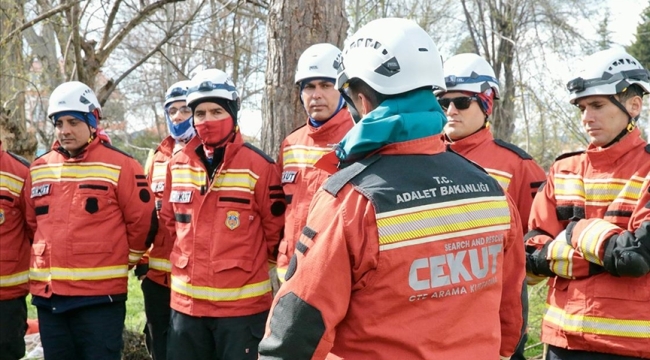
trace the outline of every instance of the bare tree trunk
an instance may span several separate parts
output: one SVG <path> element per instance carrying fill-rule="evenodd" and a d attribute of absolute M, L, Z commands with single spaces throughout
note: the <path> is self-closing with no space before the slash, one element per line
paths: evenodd
<path fill-rule="evenodd" d="M 349 26 L 345 11 L 345 0 L 320 1 L 312 0 L 299 1 L 283 0 L 271 0 L 267 23 L 267 35 L 268 51 L 265 86 L 266 96 L 263 101 L 263 121 L 261 141 L 263 150 L 272 157 L 276 157 L 282 140 L 295 128 L 305 123 L 306 115 L 294 83 L 295 70 L 299 56 L 309 46 L 316 43 L 327 42 L 342 47 Z"/>
<path fill-rule="evenodd" d="M 25 115 L 25 90 L 29 85 L 26 81 L 23 60 L 22 38 L 17 36 L 11 38 L 3 45 L 0 54 L 0 140 L 3 144 L 3 148 L 31 160 L 35 155 L 37 144 L 34 134 L 27 131 Z M 0 38 L 5 38 L 19 27 L 23 18 L 23 2 L 12 2 L 5 0 L 0 0 Z"/>

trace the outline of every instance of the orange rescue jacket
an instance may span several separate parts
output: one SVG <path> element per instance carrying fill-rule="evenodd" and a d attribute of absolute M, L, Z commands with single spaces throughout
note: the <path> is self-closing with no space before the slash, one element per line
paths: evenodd
<path fill-rule="evenodd" d="M 512 355 L 520 338 L 523 324 L 521 292 L 525 275 L 525 262 L 521 226 L 514 204 L 498 183 L 477 166 L 456 154 L 444 151 L 443 141 L 437 136 L 385 146 L 376 154 L 340 170 L 326 181 L 315 196 L 287 274 L 288 279 L 276 295 L 264 338 L 260 344 L 260 359 L 325 359 L 329 352 L 344 359 L 482 359 L 493 360 Z M 334 170 L 337 166 L 324 163 L 337 158 L 330 152 L 316 165 Z"/>
<path fill-rule="evenodd" d="M 153 197 L 141 166 L 135 159 L 106 143 L 96 138 L 76 157 L 71 157 L 55 142 L 53 150 L 38 158 L 32 163 L 25 187 L 26 209 L 26 218 L 29 225 L 35 232 L 30 269 L 30 290 L 33 295 L 49 298 L 53 294 L 68 296 L 95 296 L 127 293 L 128 267 L 136 264 L 153 239 L 156 226 Z"/>
<path fill-rule="evenodd" d="M 317 160 L 332 150 L 332 146 L 338 143 L 354 124 L 349 112 L 345 109 L 341 109 L 334 117 L 318 128 L 313 127 L 309 123 L 290 134 L 283 142 L 280 149 L 278 164 L 282 173 L 282 183 L 287 203 L 287 210 L 285 216 L 285 231 L 284 236 L 280 243 L 277 264 L 277 271 L 280 282 L 284 282 L 286 272 L 289 261 L 294 252 L 295 246 L 302 229 L 305 225 L 310 202 L 316 191 L 330 174 L 313 166 Z"/>
<path fill-rule="evenodd" d="M 170 287 L 171 265 L 169 258 L 173 247 L 173 240 L 165 226 L 159 226 L 155 239 L 148 253 L 148 266 L 147 277 L 151 280 L 161 285 Z M 163 193 L 165 182 L 168 162 L 174 153 L 182 148 L 176 145 L 176 141 L 169 135 L 167 138 L 163 140 L 156 150 L 150 167 L 147 173 L 151 184 L 151 190 L 154 194 L 156 211 L 159 214 L 162 207 L 163 199 Z"/>
<path fill-rule="evenodd" d="M 474 134 L 453 142 L 443 135 L 445 140 L 452 150 L 480 165 L 506 189 L 518 208 L 523 224 L 523 232 L 527 232 L 527 224 L 533 200 L 539 187 L 546 178 L 545 172 L 528 153 L 514 145 L 494 138 L 489 128 L 484 128 Z"/>
<path fill-rule="evenodd" d="M 558 347 L 650 359 L 650 274 L 637 278 L 613 276 L 606 272 L 589 276 L 589 262 L 602 265 L 604 250 L 611 235 L 620 233 L 626 230 L 633 232 L 644 222 L 650 221 L 650 147 L 640 137 L 640 132 L 637 128 L 612 146 L 602 149 L 591 146 L 586 151 L 567 154 L 559 157 L 551 167 L 547 182 L 534 201 L 529 226 L 531 230 L 526 237 L 528 246 L 539 248 L 556 237 L 573 220 L 581 219 L 573 229 L 572 236 L 573 248 L 569 249 L 568 258 L 561 262 L 551 262 L 551 269 L 556 273 L 565 273 L 564 277 L 550 277 L 546 312 L 543 318 L 542 341 Z"/>
<path fill-rule="evenodd" d="M 25 160 L 2 149 L 2 145 L 0 141 L 0 301 L 13 299 L 27 295 L 29 288 L 28 282 L 30 250 L 30 232 L 26 224 L 24 216 L 25 207 L 23 195 L 25 180 L 29 173 L 29 163 Z"/>
<path fill-rule="evenodd" d="M 234 142 L 226 144 L 223 160 L 210 181 L 200 154 L 204 151 L 200 139 L 195 137 L 169 161 L 164 188 L 163 203 L 160 215 L 174 241 L 171 257 L 172 270 L 171 287 L 172 292 L 171 307 L 178 311 L 192 316 L 227 317 L 250 315 L 269 310 L 272 297 L 267 261 L 277 257 L 277 248 L 284 223 L 285 202 L 278 169 L 274 161 L 254 146 L 243 143 L 238 132 Z"/>

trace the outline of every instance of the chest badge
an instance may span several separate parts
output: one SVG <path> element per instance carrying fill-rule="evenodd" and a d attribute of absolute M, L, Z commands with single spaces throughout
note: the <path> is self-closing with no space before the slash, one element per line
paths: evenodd
<path fill-rule="evenodd" d="M 236 211 L 228 211 L 226 215 L 225 225 L 231 230 L 233 230 L 240 226 L 240 213 Z"/>
<path fill-rule="evenodd" d="M 43 184 L 45 185 L 38 186 L 34 186 L 31 190 L 31 198 L 41 197 L 47 195 L 49 195 L 51 190 L 51 184 Z"/>
<path fill-rule="evenodd" d="M 4 209 L 0 209 L 0 225 L 2 225 L 5 221 L 6 220 L 5 216 Z"/>
<path fill-rule="evenodd" d="M 290 183 L 295 183 L 297 172 L 298 171 L 284 171 L 282 174 L 281 184 Z"/>

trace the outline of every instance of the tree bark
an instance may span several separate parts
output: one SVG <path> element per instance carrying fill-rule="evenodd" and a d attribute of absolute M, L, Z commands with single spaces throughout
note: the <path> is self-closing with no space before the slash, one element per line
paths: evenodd
<path fill-rule="evenodd" d="M 4 149 L 12 152 L 31 160 L 36 152 L 37 144 L 34 134 L 28 131 L 25 125 L 25 93 L 29 86 L 25 79 L 25 73 L 23 63 L 22 37 L 13 35 L 19 31 L 22 25 L 23 13 L 23 1 L 14 3 L 4 0 L 0 0 L 0 38 L 5 39 L 0 54 L 0 138 Z"/>
<path fill-rule="evenodd" d="M 316 43 L 329 42 L 342 49 L 349 25 L 345 11 L 345 0 L 318 1 L 314 0 L 297 1 L 285 0 L 271 0 L 269 6 L 269 12 L 267 22 L 267 38 L 268 50 L 265 85 L 266 95 L 263 101 L 263 121 L 261 141 L 263 150 L 272 157 L 276 157 L 282 141 L 292 130 L 304 124 L 307 116 L 299 98 L 299 93 L 294 83 L 295 68 L 300 55 L 309 46 Z"/>

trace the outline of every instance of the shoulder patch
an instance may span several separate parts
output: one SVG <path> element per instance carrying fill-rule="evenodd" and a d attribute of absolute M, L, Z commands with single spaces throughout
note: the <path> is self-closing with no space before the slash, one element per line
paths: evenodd
<path fill-rule="evenodd" d="M 301 125 L 292 130 L 289 134 L 291 134 L 306 126 L 307 124 L 305 123 Z"/>
<path fill-rule="evenodd" d="M 355 162 L 337 172 L 331 176 L 323 183 L 322 188 L 333 196 L 336 197 L 339 191 L 349 182 L 364 171 L 370 166 L 381 158 L 381 155 L 375 155 L 357 162 Z"/>
<path fill-rule="evenodd" d="M 116 147 L 106 142 L 101 142 L 102 145 L 112 150 L 122 154 L 130 158 L 133 158 L 132 155 L 131 155 Z"/>
<path fill-rule="evenodd" d="M 524 150 L 513 144 L 504 141 L 499 139 L 494 139 L 494 142 L 501 147 L 505 148 L 513 152 L 519 156 L 521 158 L 525 160 L 533 160 L 533 157 Z"/>
<path fill-rule="evenodd" d="M 50 153 L 52 151 L 51 149 L 46 152 L 35 158 L 34 161 L 41 158 L 42 157 Z"/>
<path fill-rule="evenodd" d="M 649 144 L 645 146 L 645 151 L 648 153 L 650 153 L 650 144 Z"/>
<path fill-rule="evenodd" d="M 30 166 L 30 162 L 26 159 L 18 155 L 11 152 L 7 151 L 8 154 L 17 160 L 24 165 L 29 168 Z"/>
<path fill-rule="evenodd" d="M 275 161 L 263 151 L 260 149 L 249 143 L 244 143 L 244 146 L 248 148 L 264 158 L 266 161 L 274 165 Z"/>
<path fill-rule="evenodd" d="M 562 154 L 555 159 L 555 161 L 559 161 L 559 160 L 574 156 L 579 155 L 585 152 L 584 150 L 580 150 L 580 151 L 571 152 Z"/>

